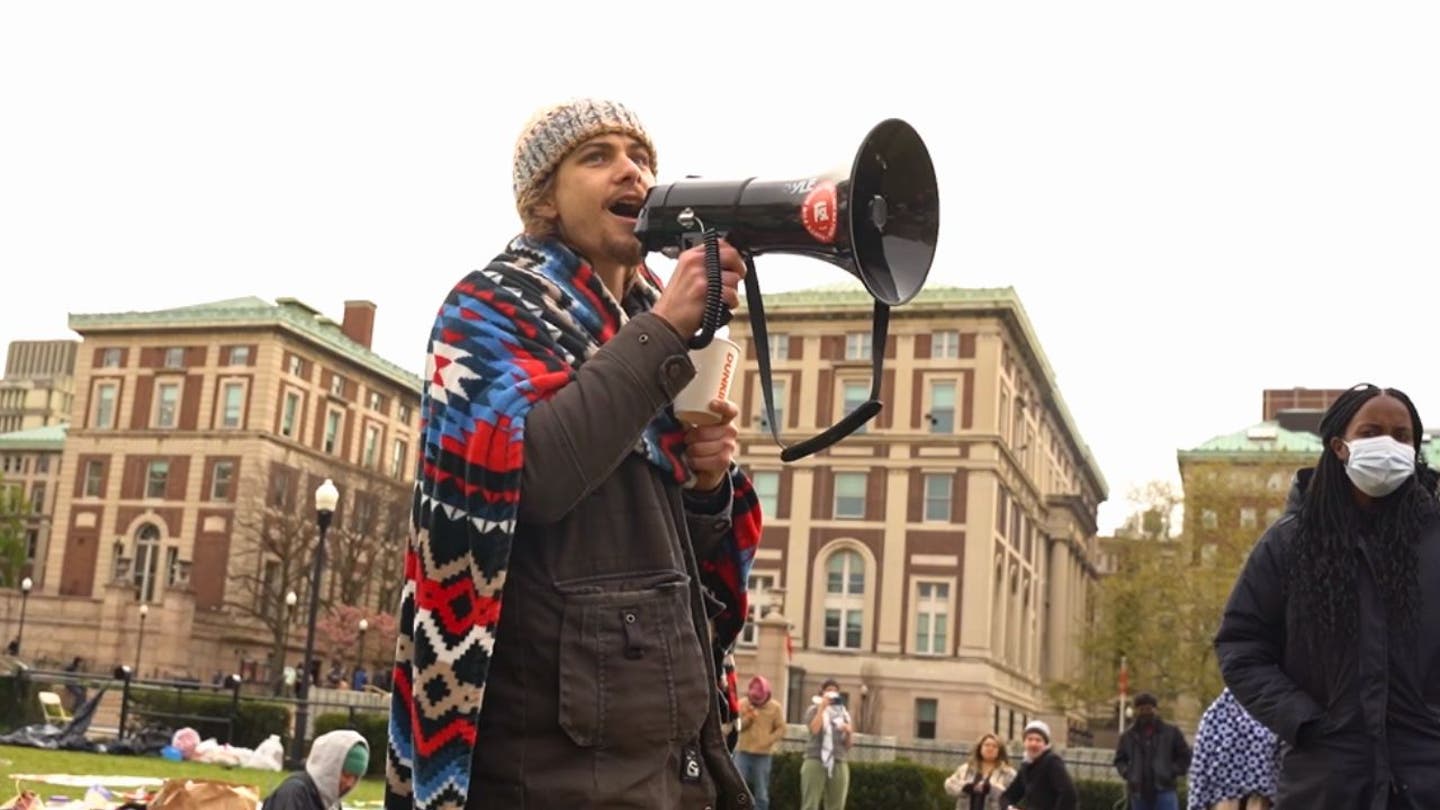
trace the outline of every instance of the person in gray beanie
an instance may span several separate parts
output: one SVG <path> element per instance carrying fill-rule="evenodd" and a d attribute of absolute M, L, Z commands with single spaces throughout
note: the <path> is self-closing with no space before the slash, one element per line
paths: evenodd
<path fill-rule="evenodd" d="M 1047 723 L 1035 719 L 1026 725 L 1023 735 L 1024 758 L 1017 777 L 1001 796 L 1001 806 L 1021 805 L 1027 810 L 1078 810 L 1079 803 L 1077 790 L 1062 758 L 1051 750 L 1051 732 Z"/>
<path fill-rule="evenodd" d="M 430 336 L 422 410 L 424 431 L 392 703 L 386 807 L 506 810 L 577 807 L 750 809 L 754 802 L 730 756 L 725 737 L 735 696 L 723 693 L 726 654 L 745 623 L 745 579 L 761 536 L 758 498 L 736 464 L 735 405 L 712 401 L 716 424 L 690 428 L 676 419 L 671 402 L 695 375 L 686 340 L 699 330 L 707 290 L 702 249 L 684 251 L 666 285 L 646 268 L 634 227 L 656 172 L 656 147 L 635 111 L 613 100 L 579 99 L 545 108 L 523 127 L 513 154 L 512 188 L 523 229 L 487 266 L 461 279 L 443 302 Z M 745 267 L 738 253 L 726 244 L 721 251 L 724 305 L 734 309 Z"/>

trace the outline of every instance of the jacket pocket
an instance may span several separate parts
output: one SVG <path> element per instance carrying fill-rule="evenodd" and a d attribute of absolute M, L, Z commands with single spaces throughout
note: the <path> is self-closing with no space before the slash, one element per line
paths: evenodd
<path fill-rule="evenodd" d="M 555 584 L 564 604 L 560 633 L 559 698 L 559 725 L 582 748 L 647 749 L 694 738 L 708 712 L 711 698 L 702 650 L 690 616 L 690 578 L 681 572 L 665 571 L 575 579 Z"/>

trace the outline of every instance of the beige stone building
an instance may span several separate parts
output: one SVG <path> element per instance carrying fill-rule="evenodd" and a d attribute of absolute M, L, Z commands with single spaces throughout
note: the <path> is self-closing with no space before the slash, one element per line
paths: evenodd
<path fill-rule="evenodd" d="M 17 504 L 24 513 L 21 529 L 25 552 L 25 564 L 14 578 L 16 582 L 7 581 L 0 570 L 0 587 L 14 587 L 21 577 L 34 575 L 38 561 L 43 560 L 48 543 L 61 472 L 61 457 L 66 429 L 62 424 L 0 434 L 0 486 L 7 501 Z"/>
<path fill-rule="evenodd" d="M 766 518 L 763 541 L 751 578 L 757 612 L 774 605 L 791 625 L 793 655 L 776 693 L 789 693 L 789 715 L 795 721 L 825 676 L 841 680 L 863 731 L 908 740 L 972 741 L 987 730 L 1013 740 L 1035 716 L 1050 720 L 1060 742 L 1074 718 L 1058 717 L 1047 703 L 1045 683 L 1072 674 L 1095 573 L 1097 505 L 1108 496 L 1105 482 L 1055 384 L 1055 375 L 1013 290 L 931 289 L 893 312 L 885 359 L 882 393 L 885 409 L 863 432 L 814 457 L 784 465 L 765 425 L 749 322 L 737 317 L 730 336 L 746 348 L 746 365 L 733 397 L 741 407 L 741 460 L 752 473 Z M 766 296 L 779 425 L 787 442 L 814 435 L 867 398 L 871 373 L 870 299 L 856 287 Z M 758 664 L 753 648 L 742 645 L 738 658 L 743 684 Z"/>
<path fill-rule="evenodd" d="M 140 604 L 147 605 L 142 673 L 209 678 L 214 671 L 241 671 L 250 679 L 271 677 L 272 652 L 283 645 L 293 663 L 304 640 L 303 610 L 286 611 L 285 593 L 297 590 L 303 608 L 315 522 L 313 491 L 324 478 L 332 478 L 342 493 L 328 545 L 330 561 L 321 594 L 329 601 L 394 611 L 404 516 L 415 466 L 420 382 L 415 375 L 369 351 L 375 305 L 347 301 L 342 324 L 297 301 L 246 298 L 155 312 L 71 315 L 70 327 L 85 339 L 75 368 L 76 396 L 59 469 L 53 536 L 35 573 L 37 588 L 30 605 L 31 621 L 46 629 L 26 641 L 28 653 L 59 662 L 78 653 L 100 667 L 133 661 L 141 640 Z"/>
<path fill-rule="evenodd" d="M 49 340 L 45 341 L 15 341 L 8 345 L 5 378 L 0 381 L 0 434 L 61 424 L 68 421 L 74 390 L 74 373 L 78 342 L 73 340 Z"/>

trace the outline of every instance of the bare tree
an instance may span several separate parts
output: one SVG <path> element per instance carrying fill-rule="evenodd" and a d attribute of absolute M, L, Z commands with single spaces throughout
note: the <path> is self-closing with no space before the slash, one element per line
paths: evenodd
<path fill-rule="evenodd" d="M 331 579 L 328 594 L 330 604 L 377 608 L 383 612 L 394 611 L 398 604 L 399 584 L 403 576 L 403 561 L 409 505 L 404 484 L 395 480 L 372 475 L 352 477 L 349 481 L 349 494 L 343 497 L 348 510 L 332 529 L 333 543 L 329 549 L 335 576 Z"/>
<path fill-rule="evenodd" d="M 311 510 L 297 506 L 295 495 L 296 485 L 287 472 L 279 475 L 257 475 L 249 481 L 242 481 L 239 491 L 247 496 L 237 506 L 234 520 L 236 541 L 232 546 L 224 605 L 232 615 L 241 617 L 263 629 L 271 646 L 272 678 L 278 691 L 288 641 L 308 604 L 310 574 L 318 539 L 318 525 Z M 297 596 L 295 609 L 288 608 L 286 596 L 291 591 Z"/>

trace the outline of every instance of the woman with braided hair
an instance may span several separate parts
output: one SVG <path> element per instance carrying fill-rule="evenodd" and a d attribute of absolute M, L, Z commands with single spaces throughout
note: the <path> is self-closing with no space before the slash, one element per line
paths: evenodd
<path fill-rule="evenodd" d="M 1266 532 L 1251 554 L 1226 606 L 1216 644 L 1224 681 L 1246 710 L 1285 742 L 1277 809 L 1403 810 L 1440 807 L 1440 510 L 1435 495 L 1436 474 L 1421 460 L 1422 423 L 1414 404 L 1401 391 L 1362 384 L 1346 392 L 1326 411 L 1319 428 L 1325 446 L 1316 465 L 1297 474 L 1287 513 Z"/>

